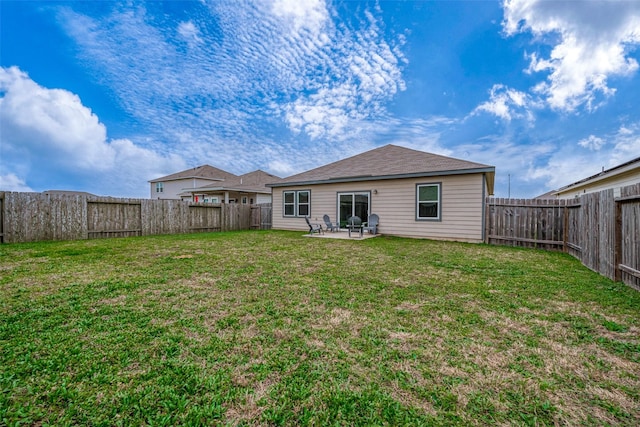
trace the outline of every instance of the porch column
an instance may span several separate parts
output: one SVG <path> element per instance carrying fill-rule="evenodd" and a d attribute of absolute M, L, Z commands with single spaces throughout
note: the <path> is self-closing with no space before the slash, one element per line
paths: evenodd
<path fill-rule="evenodd" d="M 226 191 L 224 193 L 224 203 L 227 204 L 229 203 L 229 193 L 230 192 Z"/>

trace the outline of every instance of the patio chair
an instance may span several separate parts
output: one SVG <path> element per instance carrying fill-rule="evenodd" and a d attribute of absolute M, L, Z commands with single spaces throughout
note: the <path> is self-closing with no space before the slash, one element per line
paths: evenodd
<path fill-rule="evenodd" d="M 339 231 L 339 226 L 336 222 L 336 224 L 331 223 L 329 215 L 324 214 L 323 219 L 325 224 L 326 230 L 329 230 L 333 232 L 335 231 Z"/>
<path fill-rule="evenodd" d="M 358 230 L 361 238 L 363 234 L 363 229 L 362 222 L 361 218 L 357 216 L 352 216 L 347 219 L 347 227 L 349 235 L 350 238 L 352 230 Z"/>
<path fill-rule="evenodd" d="M 324 234 L 324 232 L 321 225 L 319 224 L 313 224 L 310 222 L 308 217 L 304 217 L 306 222 L 309 227 L 309 234 L 312 234 L 317 232 L 319 234 Z"/>
<path fill-rule="evenodd" d="M 363 231 L 368 231 L 373 234 L 377 234 L 377 229 L 379 221 L 379 218 L 377 214 L 371 214 L 368 218 L 368 220 L 367 225 L 363 227 Z"/>

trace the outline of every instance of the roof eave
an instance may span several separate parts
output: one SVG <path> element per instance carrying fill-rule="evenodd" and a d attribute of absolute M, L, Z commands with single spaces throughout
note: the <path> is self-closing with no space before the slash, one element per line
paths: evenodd
<path fill-rule="evenodd" d="M 426 177 L 441 176 L 458 175 L 480 173 L 488 173 L 495 174 L 495 167 L 484 167 L 479 168 L 439 171 L 421 172 L 402 174 L 387 175 L 369 176 L 355 177 L 335 178 L 315 180 L 302 181 L 266 184 L 266 186 L 274 188 L 279 187 L 284 187 L 308 185 L 329 184 L 338 183 L 355 182 L 372 181 L 400 179 Z"/>
<path fill-rule="evenodd" d="M 571 192 L 588 187 L 596 183 L 610 179 L 613 179 L 621 175 L 632 173 L 637 169 L 640 169 L 640 163 L 638 158 L 617 167 L 601 172 L 600 173 L 557 189 L 554 193 L 556 196 L 567 192 Z"/>
<path fill-rule="evenodd" d="M 254 193 L 267 194 L 271 194 L 270 190 L 264 189 L 249 188 L 229 187 L 200 187 L 196 188 L 192 188 L 184 189 L 182 190 L 191 193 L 203 192 L 224 191 L 231 191 L 243 193 Z"/>
<path fill-rule="evenodd" d="M 158 178 L 153 180 L 147 181 L 150 183 L 161 182 L 176 181 L 188 179 L 198 179 L 212 181 L 223 181 L 226 179 L 222 178 L 213 178 L 198 176 L 184 176 L 186 177 L 168 178 Z"/>

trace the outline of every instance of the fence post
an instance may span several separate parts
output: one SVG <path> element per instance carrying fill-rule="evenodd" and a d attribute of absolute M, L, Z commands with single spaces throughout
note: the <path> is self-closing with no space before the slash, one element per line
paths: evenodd
<path fill-rule="evenodd" d="M 227 231 L 226 218 L 226 212 L 228 204 L 227 203 L 223 203 L 221 204 L 220 215 L 220 226 L 221 232 Z"/>
<path fill-rule="evenodd" d="M 485 201 L 484 228 L 484 243 L 487 244 L 489 243 L 489 239 L 490 221 L 490 201 L 489 197 L 485 197 Z"/>
<path fill-rule="evenodd" d="M 4 232 L 5 228 L 5 204 L 4 202 L 5 192 L 0 192 L 0 244 L 5 243 Z"/>
<path fill-rule="evenodd" d="M 621 202 L 614 199 L 615 209 L 615 217 L 614 224 L 615 222 L 614 234 L 614 280 L 619 283 L 622 279 L 622 276 L 620 266 L 622 262 L 622 209 Z"/>
<path fill-rule="evenodd" d="M 568 233 L 569 215 L 568 208 L 565 201 L 565 204 L 563 208 L 563 239 L 562 237 L 563 244 L 563 252 L 567 253 L 568 251 L 568 244 L 567 246 L 568 238 Z"/>

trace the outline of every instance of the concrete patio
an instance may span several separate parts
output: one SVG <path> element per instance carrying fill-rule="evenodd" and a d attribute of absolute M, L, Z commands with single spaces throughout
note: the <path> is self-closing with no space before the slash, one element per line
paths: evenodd
<path fill-rule="evenodd" d="M 316 233 L 303 235 L 303 237 L 324 238 L 336 239 L 355 240 L 363 240 L 380 236 L 380 234 L 373 234 L 366 232 L 364 232 L 361 238 L 359 232 L 352 232 L 350 238 L 348 231 L 342 230 L 337 232 L 325 231 L 324 234 L 320 234 Z"/>

